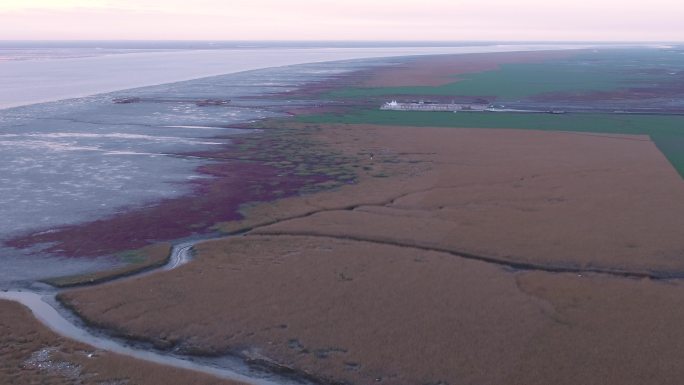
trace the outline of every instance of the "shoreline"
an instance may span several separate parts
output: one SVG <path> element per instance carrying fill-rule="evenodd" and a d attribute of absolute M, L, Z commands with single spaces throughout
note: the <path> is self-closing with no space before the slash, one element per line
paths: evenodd
<path fill-rule="evenodd" d="M 55 287 L 57 294 L 67 288 L 100 286 L 105 283 L 115 282 L 128 279 L 134 279 L 167 270 L 170 263 L 174 265 L 171 269 L 180 266 L 171 262 L 174 254 L 173 250 L 165 259 L 154 258 L 152 263 L 141 266 L 127 266 L 123 268 L 111 270 L 105 270 L 95 273 L 41 280 Z M 244 377 L 233 372 L 220 369 L 211 369 L 215 364 L 207 366 L 195 365 L 188 361 L 190 356 L 175 361 L 167 359 L 168 352 L 161 351 L 159 358 L 145 358 L 150 362 L 163 364 L 178 368 L 194 370 L 222 378 L 242 380 L 241 383 L 249 383 L 261 385 L 271 383 L 258 380 L 256 376 Z M 319 379 L 313 377 L 306 373 L 299 373 L 269 360 L 237 354 L 235 358 L 251 366 L 259 368 L 270 376 L 284 375 L 284 378 L 294 378 L 296 382 L 303 380 L 320 383 Z M 37 315 L 44 311 L 52 309 L 51 305 L 35 298 L 21 299 L 24 295 L 33 296 L 29 291 L 18 292 L 16 299 L 10 289 L 5 289 L 0 294 L 0 298 L 16 301 L 30 308 Z M 235 147 L 239 146 L 250 140 L 260 141 L 252 135 L 238 139 L 231 137 L 234 143 L 220 151 L 212 153 L 185 153 L 178 156 L 209 157 L 216 159 L 218 154 L 230 163 L 230 159 L 241 161 L 240 156 L 234 156 Z M 41 322 L 66 337 L 74 337 L 79 334 L 73 330 L 71 334 L 55 330 L 45 318 L 37 317 Z M 127 356 L 139 359 L 143 357 L 130 350 L 117 348 L 114 351 Z M 210 175 L 221 175 L 223 170 L 210 166 L 201 171 Z M 80 342 L 84 342 L 98 347 L 102 344 L 88 338 L 76 338 Z M 189 203 L 199 194 L 196 190 L 191 196 L 185 196 L 177 199 Z M 101 333 L 117 335 L 113 330 L 95 326 L 94 329 Z M 46 235 L 51 236 L 61 230 L 57 229 L 46 233 L 43 229 L 37 233 L 38 237 Z M 236 170 L 251 173 L 244 165 L 240 165 Z M 80 224 L 73 226 L 66 226 L 73 228 L 85 228 L 89 224 Z M 222 216 L 216 223 L 223 222 L 231 217 Z M 66 303 L 55 299 L 63 307 L 68 307 Z M 118 244 L 116 249 L 130 249 L 130 247 L 122 247 Z M 236 213 L 239 205 L 233 208 Z M 170 239 L 179 239 L 176 235 Z M 96 222 L 103 223 L 109 219 Z M 128 343 L 133 340 L 125 339 Z M 334 78 L 345 77 L 341 75 Z M 105 229 L 110 227 L 105 224 Z M 142 353 L 147 350 L 143 348 Z"/>
<path fill-rule="evenodd" d="M 265 121 L 232 125 L 239 128 L 262 129 L 259 133 L 212 137 L 218 139 L 231 139 L 231 143 L 213 151 L 178 153 L 177 156 L 208 160 L 215 162 L 199 167 L 196 172 L 209 178 L 197 178 L 186 183 L 192 192 L 181 197 L 162 200 L 141 209 L 127 210 L 99 220 L 32 232 L 10 238 L 5 242 L 8 246 L 22 249 L 37 244 L 52 244 L 45 250 L 58 256 L 75 257 L 91 257 L 138 249 L 149 244 L 147 240 L 170 241 L 205 232 L 217 223 L 241 219 L 240 207 L 249 202 L 269 201 L 297 194 L 302 187 L 318 184 L 334 183 L 340 186 L 354 178 L 340 179 L 340 175 L 347 178 L 353 170 L 344 170 L 346 159 L 336 159 L 334 154 L 326 159 L 326 153 L 308 154 L 312 160 L 287 159 L 300 157 L 295 149 L 273 149 L 283 143 L 293 143 L 286 132 L 282 141 L 278 136 L 283 134 L 277 130 L 269 129 L 269 119 Z M 567 51 L 526 51 L 507 53 L 474 53 L 454 55 L 432 55 L 424 57 L 399 57 L 389 68 L 406 66 L 417 60 L 427 60 L 440 67 L 442 61 L 452 64 L 453 58 L 468 72 L 492 69 L 498 61 L 517 62 L 567 56 Z M 357 84 L 364 84 L 369 77 L 377 77 L 382 70 L 371 62 L 366 68 L 335 75 L 325 80 L 308 83 L 291 92 L 261 96 L 267 98 L 303 100 L 306 104 L 326 90 Z M 296 115 L 319 112 L 332 108 L 345 108 L 356 103 L 352 102 L 336 107 L 326 103 L 306 107 L 278 107 L 277 112 Z M 298 166 L 316 163 L 326 163 L 328 170 L 303 176 Z M 302 142 L 293 144 L 305 153 L 310 144 Z M 246 187 L 245 180 L 253 185 Z M 185 207 L 195 207 L 191 212 Z M 176 213 L 186 213 L 179 217 Z"/>
<path fill-rule="evenodd" d="M 269 201 L 297 194 L 302 187 L 314 184 L 326 185 L 332 183 L 338 186 L 353 180 L 352 170 L 345 170 L 345 164 L 350 159 L 335 159 L 335 155 L 326 157 L 325 151 L 319 154 L 308 154 L 310 160 L 300 159 L 294 153 L 302 150 L 305 154 L 310 144 L 303 142 L 295 145 L 300 149 L 279 149 L 273 154 L 274 146 L 291 142 L 291 138 L 278 138 L 279 131 L 270 129 L 267 119 L 264 124 L 257 122 L 231 126 L 254 129 L 261 128 L 260 133 L 249 133 L 238 136 L 215 136 L 219 139 L 231 139 L 232 143 L 212 151 L 176 154 L 177 156 L 207 159 L 219 163 L 208 164 L 197 169 L 198 175 L 205 175 L 210 178 L 197 178 L 185 183 L 193 192 L 177 198 L 163 200 L 144 208 L 125 211 L 94 221 L 31 232 L 13 237 L 6 242 L 8 246 L 22 249 L 35 244 L 51 244 L 47 252 L 57 251 L 56 256 L 79 257 L 91 257 L 138 249 L 149 244 L 148 240 L 169 241 L 207 232 L 217 223 L 240 219 L 240 209 L 245 203 L 255 201 Z M 307 103 L 323 90 L 362 82 L 370 76 L 376 76 L 380 70 L 371 62 L 370 67 L 336 75 L 325 80 L 308 83 L 293 92 L 262 96 L 267 98 L 288 99 L 301 99 Z M 503 55 L 526 57 L 563 55 L 563 51 L 545 51 L 541 52 L 469 54 L 428 56 L 428 60 L 438 61 L 445 57 L 472 58 L 486 57 L 497 59 Z M 307 107 L 277 107 L 278 112 L 297 115 L 303 113 L 319 112 L 331 106 L 325 103 Z M 312 172 L 298 169 L 299 165 L 318 163 Z M 395 58 L 396 62 L 411 63 L 421 57 Z M 320 163 L 327 164 L 321 172 Z M 243 181 L 248 181 L 251 186 L 247 186 Z M 189 212 L 187 207 L 195 207 Z M 216 207 L 223 208 L 217 212 Z"/>
<path fill-rule="evenodd" d="M 331 53 L 329 49 L 319 48 L 300 48 L 297 52 L 303 57 L 295 59 L 284 59 L 274 64 L 272 54 L 292 52 L 292 48 L 280 49 L 263 48 L 259 50 L 250 49 L 194 50 L 171 52 L 126 53 L 108 56 L 64 59 L 55 59 L 50 62 L 42 61 L 0 62 L 0 66 L 5 76 L 20 79 L 21 88 L 6 88 L 7 95 L 23 95 L 27 87 L 45 91 L 44 84 L 32 80 L 29 74 L 43 72 L 49 69 L 56 71 L 63 80 L 55 87 L 64 90 L 50 98 L 34 96 L 32 100 L 13 101 L 0 103 L 0 111 L 67 99 L 88 97 L 92 95 L 136 88 L 190 80 L 282 66 L 325 62 L 397 57 L 414 55 L 447 54 L 518 50 L 524 50 L 537 47 L 546 47 L 539 50 L 548 50 L 550 46 L 565 49 L 593 46 L 589 44 L 567 44 L 563 45 L 535 44 L 508 44 L 496 46 L 489 45 L 475 46 L 437 47 L 344 48 L 336 48 L 340 53 Z M 178 62 L 171 70 L 175 72 L 173 76 L 159 73 L 159 65 L 148 59 L 167 55 L 163 62 Z M 234 64 L 234 69 L 225 71 L 225 63 L 235 62 L 235 54 L 253 54 L 256 52 L 265 54 L 247 61 Z M 77 91 L 71 90 L 73 80 L 84 78 L 91 82 L 87 91 Z M 118 85 L 108 79 L 115 75 L 126 75 L 130 79 L 118 78 Z M 138 68 L 134 69 L 127 62 L 132 58 L 139 59 Z M 76 73 L 69 69 L 75 65 L 80 68 Z M 107 65 L 112 66 L 113 74 L 107 72 Z M 182 62 L 191 56 L 192 60 L 187 63 Z"/>
<path fill-rule="evenodd" d="M 266 143 L 257 143 L 256 146 L 258 148 L 261 146 L 265 146 L 265 150 L 272 150 L 273 148 L 273 142 L 266 141 Z M 270 234 L 267 232 L 257 232 L 257 234 L 251 236 L 258 236 L 267 237 L 271 236 L 274 237 L 282 234 L 278 233 L 279 234 Z M 265 126 L 261 128 L 269 127 L 267 126 L 272 123 L 268 121 L 266 121 L 255 124 L 258 126 L 260 125 Z M 294 195 L 289 195 L 289 196 L 290 197 L 295 199 L 300 198 L 307 198 L 298 195 L 296 194 L 292 194 Z M 242 219 L 243 223 L 245 221 L 249 222 L 250 220 L 254 220 L 254 218 L 250 217 L 249 218 L 249 213 L 247 217 Z M 349 277 L 346 276 L 343 272 L 341 278 L 342 281 L 346 281 Z M 276 202 L 280 202 L 282 198 L 286 198 L 288 197 L 288 195 L 284 195 L 286 196 L 282 196 L 275 200 Z M 358 165 L 360 166 L 366 162 L 368 161 L 366 159 L 362 159 Z M 285 234 L 294 233 L 294 231 L 290 230 L 283 232 L 283 234 Z M 351 210 L 347 210 L 345 209 L 340 211 L 351 211 L 351 212 L 355 211 L 357 211 L 353 208 Z M 289 221 L 293 218 L 285 218 L 284 222 L 285 221 Z M 223 172 L 223 170 L 219 171 L 216 171 L 217 175 Z M 304 217 L 309 217 L 312 215 L 308 214 L 305 214 Z M 247 228 L 248 230 L 246 231 L 250 231 L 254 229 L 253 227 L 251 228 Z M 315 200 L 314 195 L 316 194 L 309 196 L 314 200 Z M 349 162 L 349 158 L 345 158 L 345 162 Z M 275 159 L 275 161 L 282 161 L 282 159 Z M 344 156 L 344 154 L 342 155 L 335 155 L 335 157 L 342 156 Z M 283 212 L 281 212 L 276 215 L 282 215 Z M 558 274 L 561 276 L 567 276 L 564 274 Z M 81 312 L 81 316 L 86 318 L 87 319 L 88 318 L 84 316 Z M 221 239 L 223 240 L 230 241 L 230 239 Z M 160 279 L 160 277 L 155 277 L 156 280 Z M 247 208 L 247 212 L 248 211 L 252 210 L 249 208 Z M 571 271 L 576 273 L 579 271 L 575 271 L 573 270 Z M 275 144 L 278 145 L 278 142 L 276 140 Z M 326 151 L 327 151 L 331 150 L 328 147 Z M 276 362 L 283 362 L 281 361 L 273 361 Z M 226 156 L 224 156 L 224 158 L 229 158 Z M 270 223 L 272 224 L 276 224 L 277 226 L 277 223 Z M 460 255 L 462 253 L 456 253 Z M 474 263 L 479 261 L 473 261 Z M 571 274 L 566 275 L 569 276 L 573 274 Z M 255 141 L 259 142 L 259 140 Z M 242 143 L 240 144 L 244 144 L 246 143 Z M 205 155 L 207 154 L 203 154 L 201 155 Z M 360 206 L 364 206 L 366 205 L 362 205 Z M 333 352 L 334 354 L 334 350 L 333 348 Z M 101 289 L 101 287 L 98 288 Z M 306 373 L 306 371 L 303 372 Z M 235 154 L 230 154 L 233 155 Z"/>

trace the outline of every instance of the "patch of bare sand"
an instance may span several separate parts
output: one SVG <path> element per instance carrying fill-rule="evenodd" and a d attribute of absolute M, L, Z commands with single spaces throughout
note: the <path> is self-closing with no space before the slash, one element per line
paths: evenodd
<path fill-rule="evenodd" d="M 684 369 L 684 339 L 679 335 L 684 289 L 680 283 L 666 283 L 598 275 L 511 271 L 503 267 L 435 251 L 352 240 L 345 237 L 466 250 L 513 261 L 522 260 L 551 265 L 599 266 L 611 269 L 682 271 L 683 181 L 647 137 L 505 130 L 419 128 L 339 125 L 314 128 L 314 135 L 347 155 L 359 156 L 360 183 L 337 190 L 250 207 L 245 220 L 223 225 L 226 231 L 257 227 L 245 236 L 201 244 L 196 261 L 179 269 L 149 277 L 67 292 L 62 298 L 92 322 L 164 344 L 172 343 L 196 352 L 236 352 L 249 356 L 263 356 L 321 377 L 354 383 L 421 384 L 437 383 L 518 384 L 680 384 Z M 298 236 L 292 234 L 318 234 L 326 237 Z"/>
<path fill-rule="evenodd" d="M 36 320 L 29 310 L 18 304 L 8 301 L 0 300 L 0 384 L 109 384 L 113 385 L 140 384 L 238 384 L 234 382 L 216 379 L 199 373 L 181 370 L 148 363 L 106 352 L 94 350 L 92 347 L 63 338 L 53 333 Z"/>

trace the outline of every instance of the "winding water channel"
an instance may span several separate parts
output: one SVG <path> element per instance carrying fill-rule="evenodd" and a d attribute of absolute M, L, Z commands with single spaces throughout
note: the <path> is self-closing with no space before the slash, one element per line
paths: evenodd
<path fill-rule="evenodd" d="M 254 385 L 269 385 L 303 383 L 301 381 L 251 368 L 237 357 L 220 357 L 216 358 L 188 356 L 159 350 L 140 344 L 113 337 L 104 332 L 88 326 L 76 315 L 61 305 L 56 297 L 60 290 L 50 288 L 35 290 L 16 290 L 0 291 L 0 299 L 15 301 L 29 308 L 37 319 L 54 332 L 60 335 L 91 346 L 95 348 L 158 364 L 199 372 L 221 378 Z M 131 279 L 163 271 L 173 270 L 191 261 L 193 246 L 207 239 L 201 239 L 175 244 L 166 265 L 156 269 L 120 279 Z"/>

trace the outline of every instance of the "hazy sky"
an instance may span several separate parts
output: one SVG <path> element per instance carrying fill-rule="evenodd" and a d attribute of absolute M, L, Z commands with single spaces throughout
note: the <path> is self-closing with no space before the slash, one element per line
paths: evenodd
<path fill-rule="evenodd" d="M 155 39 L 242 40 L 617 40 L 645 41 L 652 40 L 684 41 L 684 0 L 593 0 L 393 0 L 88 0 L 0 0 L 0 40 L 23 39 Z"/>

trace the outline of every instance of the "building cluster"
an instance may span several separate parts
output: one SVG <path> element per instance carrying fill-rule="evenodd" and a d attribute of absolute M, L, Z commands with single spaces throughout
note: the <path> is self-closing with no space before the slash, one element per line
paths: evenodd
<path fill-rule="evenodd" d="M 412 111 L 446 111 L 450 112 L 467 111 L 487 111 L 492 107 L 488 104 L 480 103 L 427 103 L 423 102 L 405 103 L 394 101 L 383 103 L 380 109 L 385 110 Z"/>

